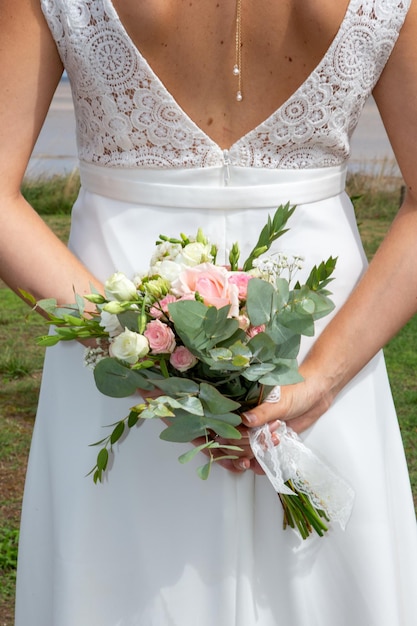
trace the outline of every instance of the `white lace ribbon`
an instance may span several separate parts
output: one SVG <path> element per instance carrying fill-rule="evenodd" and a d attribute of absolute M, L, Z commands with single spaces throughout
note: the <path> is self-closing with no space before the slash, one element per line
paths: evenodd
<path fill-rule="evenodd" d="M 256 458 L 275 489 L 278 493 L 292 495 L 293 491 L 285 484 L 287 480 L 291 480 L 296 488 L 307 495 L 316 508 L 324 510 L 331 521 L 338 523 L 344 531 L 350 517 L 354 499 L 354 491 L 348 483 L 304 445 L 296 433 L 283 422 L 275 431 L 280 441 L 279 445 L 274 445 L 268 424 L 261 427 L 250 429 L 249 434 L 250 445 Z"/>

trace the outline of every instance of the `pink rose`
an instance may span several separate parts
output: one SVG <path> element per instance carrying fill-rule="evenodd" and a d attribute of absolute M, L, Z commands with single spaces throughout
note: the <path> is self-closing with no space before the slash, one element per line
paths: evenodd
<path fill-rule="evenodd" d="M 209 263 L 204 263 L 191 268 L 188 268 L 181 272 L 177 280 L 173 282 L 172 288 L 175 293 L 180 296 L 186 296 L 197 292 L 203 300 L 204 304 L 218 308 L 230 305 L 231 309 L 229 315 L 235 318 L 239 313 L 239 303 L 238 288 L 235 284 L 230 284 L 228 279 L 229 273 L 224 267 L 213 265 Z"/>
<path fill-rule="evenodd" d="M 265 331 L 265 325 L 262 325 L 258 326 L 251 326 L 246 332 L 247 335 L 251 338 L 260 333 Z"/>
<path fill-rule="evenodd" d="M 250 327 L 250 321 L 248 317 L 246 315 L 242 314 L 238 316 L 239 328 L 245 331 Z"/>
<path fill-rule="evenodd" d="M 164 315 L 168 316 L 168 304 L 176 301 L 178 299 L 174 296 L 169 294 L 154 304 L 151 308 L 149 312 L 152 317 L 159 319 Z"/>
<path fill-rule="evenodd" d="M 249 280 L 254 277 L 244 272 L 236 271 L 234 272 L 230 272 L 228 280 L 230 284 L 235 284 L 238 288 L 239 299 L 246 300 L 247 296 L 247 288 Z"/>
<path fill-rule="evenodd" d="M 176 345 L 175 336 L 170 327 L 159 320 L 153 320 L 147 324 L 145 332 L 142 334 L 147 338 L 152 354 L 172 353 Z"/>
<path fill-rule="evenodd" d="M 172 366 L 180 372 L 184 372 L 193 367 L 197 362 L 197 358 L 184 346 L 178 346 L 170 356 L 170 362 Z"/>

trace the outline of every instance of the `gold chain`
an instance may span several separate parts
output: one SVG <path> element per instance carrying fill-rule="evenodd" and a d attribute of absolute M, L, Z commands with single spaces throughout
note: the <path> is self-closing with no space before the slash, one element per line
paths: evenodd
<path fill-rule="evenodd" d="M 238 81 L 238 88 L 236 94 L 236 98 L 237 102 L 241 102 L 243 100 L 242 83 L 242 33 L 241 14 L 241 10 L 242 0 L 237 0 L 236 9 L 236 20 L 235 43 L 235 64 L 233 68 L 233 75 L 237 77 Z"/>

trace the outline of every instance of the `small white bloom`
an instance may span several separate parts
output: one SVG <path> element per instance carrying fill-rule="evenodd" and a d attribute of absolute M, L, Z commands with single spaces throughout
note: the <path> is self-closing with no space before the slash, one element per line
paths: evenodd
<path fill-rule="evenodd" d="M 175 280 L 176 280 L 185 267 L 185 265 L 171 260 L 164 260 L 158 262 L 151 267 L 149 275 L 158 275 L 165 279 L 171 284 Z"/>
<path fill-rule="evenodd" d="M 166 260 L 173 260 L 181 253 L 182 249 L 181 244 L 175 244 L 165 241 L 158 245 L 151 259 L 150 265 L 152 266 L 161 261 Z"/>
<path fill-rule="evenodd" d="M 135 299 L 137 294 L 135 284 L 121 272 L 115 272 L 105 283 L 105 294 L 108 299 L 114 299 L 123 302 Z"/>
<path fill-rule="evenodd" d="M 112 341 L 109 351 L 111 356 L 127 362 L 133 364 L 146 355 L 149 351 L 149 344 L 147 339 L 143 335 L 126 329 Z"/>
<path fill-rule="evenodd" d="M 100 317 L 100 326 L 107 332 L 108 332 L 110 337 L 114 337 L 118 335 L 123 332 L 123 328 L 120 323 L 116 314 L 110 313 L 108 311 L 102 310 Z"/>

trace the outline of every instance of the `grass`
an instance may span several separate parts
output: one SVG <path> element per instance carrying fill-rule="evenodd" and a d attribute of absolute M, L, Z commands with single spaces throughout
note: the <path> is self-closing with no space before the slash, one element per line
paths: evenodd
<path fill-rule="evenodd" d="M 0 579 L 0 626 L 11 626 L 13 622 L 13 604 L 18 527 L 26 461 L 37 403 L 43 363 L 44 350 L 35 344 L 34 337 L 45 333 L 45 325 L 42 319 L 34 314 L 28 314 L 28 309 L 17 296 L 0 283 Z M 415 499 L 417 506 L 417 385 L 416 381 L 417 363 L 417 315 L 386 348 L 385 353 L 401 428 Z M 348 179 L 348 193 L 355 198 L 355 209 L 360 230 L 368 256 L 372 256 L 399 206 L 401 191 L 401 180 L 387 174 L 379 175 L 355 174 Z M 69 232 L 69 211 L 78 191 L 79 181 L 76 173 L 71 176 L 25 182 L 24 193 L 49 225 L 65 242 Z"/>

